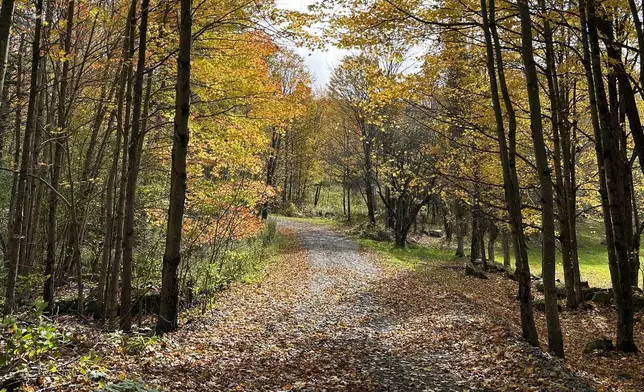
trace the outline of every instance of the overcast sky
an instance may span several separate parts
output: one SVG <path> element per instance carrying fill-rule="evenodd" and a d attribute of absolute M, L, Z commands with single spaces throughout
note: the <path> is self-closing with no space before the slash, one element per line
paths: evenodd
<path fill-rule="evenodd" d="M 333 70 L 340 62 L 343 56 L 349 52 L 330 46 L 323 51 L 311 51 L 305 48 L 294 48 L 295 51 L 303 57 L 313 80 L 313 86 L 317 88 L 323 88 L 327 83 Z M 279 8 L 305 12 L 308 6 L 317 0 L 277 0 L 276 2 Z"/>

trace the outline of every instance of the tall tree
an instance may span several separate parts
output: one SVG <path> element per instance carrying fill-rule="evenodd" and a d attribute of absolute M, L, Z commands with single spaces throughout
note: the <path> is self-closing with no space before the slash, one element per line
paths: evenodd
<path fill-rule="evenodd" d="M 32 138 L 34 134 L 36 125 L 37 103 L 40 87 L 38 83 L 39 79 L 40 49 L 43 13 L 43 0 L 38 0 L 36 4 L 36 20 L 32 50 L 32 58 L 30 82 L 30 89 L 23 143 L 20 170 L 17 189 L 12 231 L 9 241 L 8 275 L 4 308 L 4 313 L 8 314 L 13 311 L 16 282 L 19 266 L 20 247 L 25 245 L 27 237 L 24 222 L 29 198 L 28 177 L 31 163 L 33 143 Z"/>
<path fill-rule="evenodd" d="M 624 213 L 626 207 L 624 188 L 620 185 L 625 177 L 617 149 L 619 141 L 619 129 L 613 129 L 602 69 L 598 25 L 603 22 L 598 14 L 595 1 L 580 0 L 580 15 L 584 45 L 585 57 L 587 61 L 587 78 L 592 78 L 594 100 L 597 119 L 595 127 L 597 151 L 600 168 L 604 169 L 600 175 L 605 175 L 606 193 L 605 200 L 602 200 L 610 269 L 614 296 L 618 311 L 617 344 L 618 349 L 629 352 L 637 350 L 633 336 L 633 316 L 631 277 L 632 269 L 627 243 L 626 227 L 632 218 Z"/>
<path fill-rule="evenodd" d="M 495 0 L 490 0 L 489 17 L 487 11 L 487 0 L 481 0 L 481 5 L 484 35 L 486 40 L 487 68 L 490 81 L 490 89 L 495 116 L 504 183 L 504 190 L 510 223 L 515 254 L 516 266 L 519 285 L 519 297 L 523 337 L 534 346 L 539 345 L 532 307 L 531 283 L 527 249 L 523 227 L 523 217 L 521 209 L 521 199 L 516 168 L 516 136 L 517 126 L 515 110 L 508 90 L 505 74 L 505 69 L 496 25 Z M 498 92 L 500 86 L 508 120 L 508 134 L 506 139 L 504 120 Z"/>
<path fill-rule="evenodd" d="M 532 25 L 529 5 L 527 0 L 519 0 L 518 4 L 521 23 L 522 47 L 522 56 L 525 68 L 526 80 L 530 110 L 530 122 L 537 168 L 539 175 L 542 216 L 542 269 L 546 307 L 546 315 L 548 334 L 549 350 L 553 352 L 558 356 L 564 357 L 563 340 L 559 321 L 557 297 L 555 281 L 556 252 L 554 218 L 554 209 L 551 172 L 549 166 L 544 137 L 539 89 L 539 83 L 533 51 Z"/>
<path fill-rule="evenodd" d="M 172 160 L 170 199 L 166 237 L 165 251 L 163 259 L 162 284 L 160 302 L 160 310 L 156 327 L 157 335 L 177 329 L 179 288 L 177 272 L 181 259 L 181 244 L 186 193 L 186 184 L 187 180 L 186 163 L 188 150 L 189 134 L 190 103 L 191 99 L 190 77 L 192 40 L 192 0 L 181 0 L 180 22 L 179 29 L 179 51 L 177 61 L 177 73 Z"/>
<path fill-rule="evenodd" d="M 2 0 L 2 3 L 0 11 L 0 97 L 4 90 L 8 55 L 10 42 L 10 34 L 13 23 L 13 19 L 15 4 L 15 0 Z M 5 102 L 0 102 L 0 108 L 4 103 Z"/>
<path fill-rule="evenodd" d="M 143 121 L 141 117 L 143 102 L 143 79 L 146 72 L 145 68 L 149 6 L 149 0 L 142 0 L 139 33 L 139 43 L 137 67 L 134 84 L 133 114 L 131 135 L 129 143 L 125 209 L 124 224 L 123 259 L 121 303 L 121 328 L 127 331 L 131 330 L 131 306 L 133 255 L 134 225 L 135 202 L 138 176 L 140 167 L 140 161 L 143 145 L 145 130 L 141 128 Z"/>

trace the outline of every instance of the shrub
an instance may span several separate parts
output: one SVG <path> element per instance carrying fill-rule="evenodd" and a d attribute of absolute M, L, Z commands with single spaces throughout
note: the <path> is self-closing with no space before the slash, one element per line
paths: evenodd
<path fill-rule="evenodd" d="M 34 321 L 26 322 L 20 322 L 10 317 L 5 317 L 2 322 L 2 334 L 5 341 L 5 349 L 0 355 L 0 367 L 11 365 L 18 362 L 26 363 L 35 361 L 46 355 L 51 356 L 57 353 L 61 345 L 69 338 L 68 334 L 62 333 L 53 325 L 44 321 L 42 315 L 47 303 L 41 302 L 36 304 Z"/>
<path fill-rule="evenodd" d="M 124 339 L 124 350 L 127 354 L 132 355 L 139 355 L 147 352 L 152 350 L 152 346 L 156 344 L 159 339 L 155 336 L 149 337 L 137 335 L 137 336 L 128 337 Z"/>
<path fill-rule="evenodd" d="M 289 202 L 284 206 L 282 208 L 282 214 L 288 217 L 296 217 L 296 216 L 300 215 L 299 211 L 297 207 L 294 203 L 290 202 Z"/>

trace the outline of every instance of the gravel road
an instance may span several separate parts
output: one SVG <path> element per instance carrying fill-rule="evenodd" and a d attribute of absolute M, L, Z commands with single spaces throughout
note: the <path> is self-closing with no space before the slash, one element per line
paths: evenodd
<path fill-rule="evenodd" d="M 440 354 L 406 355 L 398 349 L 400 344 L 399 326 L 378 303 L 371 293 L 373 287 L 384 275 L 371 254 L 361 251 L 355 242 L 323 226 L 300 221 L 281 219 L 278 226 L 297 232 L 302 247 L 306 249 L 310 273 L 309 292 L 297 309 L 298 323 L 306 328 L 311 335 L 325 335 L 331 337 L 321 349 L 337 351 L 337 355 L 356 369 L 366 382 L 365 389 L 388 391 L 458 391 L 475 389 L 467 387 L 467 382 L 440 364 Z"/>

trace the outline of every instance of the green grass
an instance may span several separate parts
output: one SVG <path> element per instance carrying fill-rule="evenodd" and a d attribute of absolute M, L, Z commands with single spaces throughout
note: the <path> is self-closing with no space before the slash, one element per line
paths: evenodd
<path fill-rule="evenodd" d="M 274 258 L 279 257 L 289 248 L 290 242 L 288 238 L 279 232 L 275 232 L 269 243 L 263 246 L 261 244 L 259 251 L 255 251 L 252 262 L 250 263 L 240 279 L 241 282 L 245 284 L 252 284 L 262 282 L 266 275 L 266 269 L 268 265 Z"/>
<path fill-rule="evenodd" d="M 309 192 L 305 205 L 305 209 L 314 214 L 322 213 L 323 217 L 325 213 L 329 213 L 340 218 L 344 214 L 343 207 L 342 187 L 337 185 L 328 186 L 322 187 L 317 207 L 313 207 L 314 200 L 314 192 Z M 354 217 L 367 215 L 367 208 L 363 198 L 359 192 L 353 191 L 351 195 L 351 212 Z"/>
<path fill-rule="evenodd" d="M 580 267 L 580 272 L 582 280 L 589 282 L 591 286 L 604 287 L 610 287 L 611 283 L 606 246 L 601 244 L 604 238 L 603 223 L 596 220 L 586 220 L 588 221 L 579 222 L 577 234 L 578 238 L 578 252 Z M 542 251 L 540 245 L 537 240 L 533 240 L 529 246 L 528 255 L 532 273 L 536 275 L 541 275 L 541 269 Z M 557 277 L 563 280 L 563 271 L 562 256 L 560 250 L 557 253 L 557 264 L 556 269 Z M 503 256 L 497 252 L 497 259 Z"/>
<path fill-rule="evenodd" d="M 392 243 L 385 241 L 377 241 L 370 239 L 355 237 L 356 242 L 363 247 L 374 251 L 380 255 L 384 260 L 392 264 L 407 267 L 413 267 L 421 262 L 432 261 L 445 261 L 454 260 L 454 251 L 446 249 L 428 247 L 413 245 L 409 245 L 404 249 L 395 247 Z"/>

